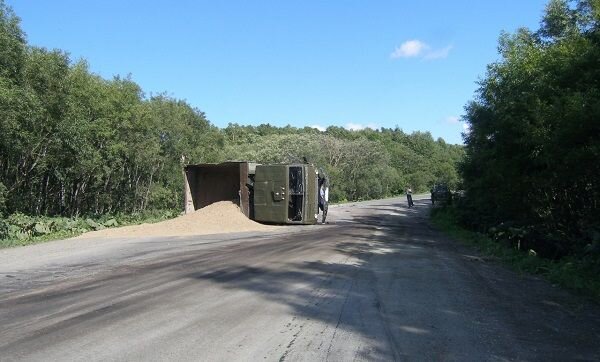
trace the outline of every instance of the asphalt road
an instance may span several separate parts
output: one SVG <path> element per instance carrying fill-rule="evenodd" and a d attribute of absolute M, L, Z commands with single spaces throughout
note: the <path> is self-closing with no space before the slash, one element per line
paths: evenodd
<path fill-rule="evenodd" d="M 403 199 L 344 205 L 330 209 L 330 224 L 304 227 L 286 227 L 276 234 L 246 234 L 169 238 L 66 240 L 0 251 L 0 360 L 88 360 L 188 360 L 201 361 L 263 360 L 267 361 L 434 360 L 480 361 L 529 360 L 600 360 L 600 307 L 539 279 L 518 275 L 444 237 L 428 223 L 429 200 L 416 200 L 416 208 L 408 209 Z"/>

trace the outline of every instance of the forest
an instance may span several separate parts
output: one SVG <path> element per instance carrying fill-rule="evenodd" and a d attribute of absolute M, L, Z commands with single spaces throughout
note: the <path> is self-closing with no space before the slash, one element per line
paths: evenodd
<path fill-rule="evenodd" d="M 93 73 L 85 60 L 72 60 L 67 51 L 56 49 L 51 50 L 29 45 L 17 15 L 4 2 L 0 0 L 0 215 L 38 215 L 72 217 L 95 217 L 120 213 L 135 213 L 147 210 L 182 210 L 182 167 L 187 164 L 241 160 L 261 162 L 293 162 L 305 159 L 325 169 L 330 176 L 332 201 L 372 199 L 401 194 L 409 184 L 415 191 L 427 191 L 435 182 L 444 182 L 455 188 L 460 182 L 457 167 L 465 153 L 462 146 L 448 144 L 426 132 L 405 133 L 400 128 L 352 131 L 339 127 L 329 127 L 324 132 L 313 128 L 277 127 L 266 124 L 255 126 L 232 124 L 220 129 L 211 123 L 203 112 L 185 101 L 162 94 L 148 94 L 129 76 L 117 76 L 107 80 Z"/>
<path fill-rule="evenodd" d="M 596 0 L 582 0 L 576 1 L 552 0 L 548 4 L 538 30 L 520 29 L 513 34 L 503 33 L 498 44 L 500 60 L 489 65 L 487 74 L 480 82 L 476 98 L 467 105 L 464 119 L 471 127 L 465 139 L 466 156 L 460 167 L 466 196 L 456 210 L 462 224 L 476 230 L 489 233 L 525 251 L 530 250 L 548 258 L 556 259 L 569 255 L 584 257 L 600 254 L 600 2 Z M 596 260 L 596 271 L 600 267 Z"/>

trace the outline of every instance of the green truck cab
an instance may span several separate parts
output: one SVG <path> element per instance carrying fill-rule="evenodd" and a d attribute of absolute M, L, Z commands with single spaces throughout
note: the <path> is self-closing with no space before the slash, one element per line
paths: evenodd
<path fill-rule="evenodd" d="M 257 165 L 254 183 L 254 220 L 262 222 L 284 224 L 315 224 L 318 217 L 318 173 L 314 166 L 303 164 L 283 164 L 281 165 Z"/>

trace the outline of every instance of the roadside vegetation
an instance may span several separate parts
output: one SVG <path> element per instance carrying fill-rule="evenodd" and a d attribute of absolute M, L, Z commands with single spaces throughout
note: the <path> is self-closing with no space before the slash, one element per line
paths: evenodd
<path fill-rule="evenodd" d="M 29 216 L 19 213 L 14 213 L 4 219 L 0 219 L 0 248 L 29 245 L 40 242 L 74 237 L 84 233 L 108 228 L 146 223 L 153 223 L 169 219 L 178 216 L 180 212 L 173 210 L 148 210 L 148 211 L 125 214 L 107 215 L 93 217 L 79 217 L 75 218 L 55 216 Z"/>
<path fill-rule="evenodd" d="M 424 191 L 440 180 L 454 186 L 458 183 L 457 165 L 465 153 L 462 146 L 448 144 L 426 132 L 407 134 L 398 128 L 352 131 L 339 127 L 329 127 L 324 132 L 313 128 L 277 127 L 267 124 L 256 126 L 230 125 L 223 129 L 214 126 L 202 111 L 181 100 L 162 94 L 147 94 L 128 76 L 105 79 L 93 73 L 85 59 L 73 60 L 66 51 L 29 45 L 16 14 L 0 0 L 0 237 L 0 246 L 20 245 L 50 238 L 71 236 L 86 230 L 148 220 L 147 215 L 177 215 L 183 206 L 182 167 L 186 164 L 243 160 L 262 162 L 297 162 L 305 159 L 325 169 L 331 180 L 331 200 L 335 202 L 374 199 L 400 194 L 410 184 L 415 191 Z"/>
<path fill-rule="evenodd" d="M 579 294 L 590 297 L 600 304 L 600 281 L 598 277 L 600 270 L 600 264 L 597 257 L 585 254 L 565 256 L 556 260 L 540 257 L 533 249 L 525 250 L 515 246 L 511 239 L 518 239 L 523 232 L 518 229 L 507 229 L 503 231 L 492 231 L 488 233 L 484 233 L 471 230 L 462 227 L 455 209 L 447 206 L 434 208 L 431 215 L 434 225 L 455 239 L 480 252 L 484 258 L 491 258 L 504 264 L 518 272 L 539 275 L 553 283 L 574 291 Z"/>
<path fill-rule="evenodd" d="M 459 238 L 476 244 L 484 251 L 501 258 L 520 270 L 542 274 L 557 283 L 586 293 L 600 299 L 600 142 L 600 2 L 593 0 L 566 1 L 553 0 L 548 3 L 545 14 L 537 31 L 522 28 L 513 34 L 502 34 L 499 42 L 500 60 L 489 65 L 486 77 L 481 80 L 476 99 L 467 105 L 464 119 L 470 126 L 470 132 L 465 135 L 466 156 L 460 167 L 464 193 L 453 205 L 434 212 L 433 217 L 438 224 Z"/>

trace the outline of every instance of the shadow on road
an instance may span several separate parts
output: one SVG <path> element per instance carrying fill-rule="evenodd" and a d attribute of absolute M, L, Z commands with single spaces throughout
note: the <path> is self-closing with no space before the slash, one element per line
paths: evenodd
<path fill-rule="evenodd" d="M 216 338 L 216 334 L 206 334 L 205 321 L 212 319 L 201 309 L 206 307 L 222 317 L 216 321 L 225 329 L 233 329 L 231 315 L 244 319 L 244 313 L 267 313 L 276 306 L 280 316 L 292 315 L 288 330 L 290 341 L 281 357 L 321 348 L 326 358 L 346 360 L 599 360 L 600 312 L 598 307 L 586 303 L 538 279 L 523 277 L 476 257 L 432 228 L 428 221 L 430 200 L 420 199 L 409 210 L 405 202 L 375 201 L 331 210 L 331 225 L 306 228 L 304 232 L 236 240 L 231 243 L 201 243 L 190 237 L 186 250 L 174 247 L 170 253 L 140 254 L 141 262 L 130 261 L 104 273 L 22 295 L 10 295 L 0 299 L 0 322 L 5 330 L 0 333 L 0 353 L 17 355 L 31 350 L 31 344 L 74 340 L 82 336 L 82 331 L 110 331 L 104 338 L 118 338 L 114 328 L 127 328 L 125 321 L 146 321 L 149 329 L 159 329 L 172 322 L 186 335 L 193 332 L 202 338 Z M 157 311 L 176 312 L 177 321 L 160 316 Z M 264 321 L 270 318 L 256 318 L 239 322 Z M 32 324 L 31 320 L 45 321 L 39 326 Z M 255 307 L 259 300 L 269 307 Z M 275 335 L 276 325 L 266 332 Z M 246 297 L 253 301 L 236 300 Z M 311 345 L 315 339 L 321 344 Z"/>
<path fill-rule="evenodd" d="M 229 266 L 210 271 L 191 273 L 187 277 L 222 284 L 225 288 L 246 290 L 262 294 L 265 299 L 283 304 L 293 309 L 293 314 L 305 320 L 322 323 L 325 329 L 330 328 L 335 331 L 331 343 L 335 345 L 335 334 L 338 329 L 355 334 L 361 335 L 361 339 L 368 341 L 369 350 L 359 350 L 357 354 L 369 359 L 397 359 L 407 355 L 398 348 L 396 339 L 407 339 L 407 335 L 424 340 L 429 332 L 428 327 L 417 324 L 408 325 L 386 311 L 386 298 L 402 298 L 402 294 L 392 290 L 385 290 L 383 283 L 388 283 L 391 277 L 397 277 L 395 268 L 385 263 L 373 263 L 373 257 L 391 260 L 414 259 L 423 247 L 421 240 L 433 241 L 428 228 L 422 233 L 407 219 L 412 215 L 426 213 L 425 210 L 406 209 L 401 204 L 373 206 L 360 208 L 364 215 L 353 215 L 351 219 L 334 220 L 333 226 L 325 227 L 314 235 L 305 235 L 305 244 L 299 244 L 303 248 L 314 249 L 319 242 L 325 248 L 337 250 L 338 262 L 329 262 L 320 260 L 286 263 L 274 263 L 273 267 L 242 265 Z M 285 253 L 286 243 L 282 243 L 281 248 Z M 375 209 L 379 214 L 369 217 Z M 373 268 L 381 268 L 377 273 Z"/>
<path fill-rule="evenodd" d="M 570 296 L 551 290 L 547 284 L 538 280 L 518 279 L 514 274 L 494 265 L 477 264 L 458 246 L 435 231 L 428 223 L 429 200 L 418 200 L 414 208 L 406 208 L 404 203 L 376 205 L 353 209 L 351 217 L 333 221 L 334 226 L 322 230 L 320 242 L 337 251 L 340 257 L 338 262 L 319 260 L 304 262 L 276 263 L 272 266 L 236 265 L 209 271 L 187 274 L 189 278 L 214 282 L 231 289 L 241 289 L 261 294 L 264 298 L 292 308 L 294 315 L 352 335 L 359 335 L 373 348 L 356 352 L 365 358 L 381 360 L 398 359 L 467 359 L 471 360 L 514 359 L 597 358 L 599 353 L 595 341 L 598 331 L 583 313 L 576 315 L 563 309 L 549 307 L 545 299 L 568 301 Z M 312 248 L 316 245 L 307 236 L 306 247 Z M 343 344 L 342 340 L 336 341 L 335 332 L 330 345 Z M 581 332 L 583 322 L 590 333 Z M 599 321 L 597 308 L 593 320 Z M 523 313 L 524 306 L 534 308 Z"/>

